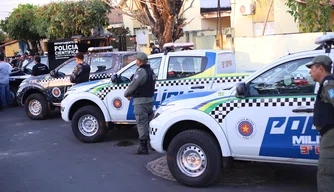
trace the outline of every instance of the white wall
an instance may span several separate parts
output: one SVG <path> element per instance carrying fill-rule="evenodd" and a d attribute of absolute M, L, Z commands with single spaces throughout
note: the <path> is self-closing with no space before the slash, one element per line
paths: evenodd
<path fill-rule="evenodd" d="M 238 37 L 234 38 L 234 47 L 236 57 L 236 61 L 238 69 L 257 69 L 269 64 L 275 60 L 290 53 L 292 53 L 314 49 L 320 45 L 314 44 L 316 37 L 323 35 L 323 33 L 302 33 L 300 34 L 281 35 L 277 35 L 258 37 Z"/>
<path fill-rule="evenodd" d="M 189 24 L 183 27 L 184 31 L 186 31 L 197 30 L 202 29 L 201 17 L 200 10 L 200 2 L 199 0 L 195 0 L 191 8 L 189 8 L 184 14 L 185 19 L 186 17 L 186 22 L 192 21 Z M 188 8 L 189 7 L 192 0 L 188 0 L 190 1 L 186 1 L 184 5 L 184 9 Z"/>
<path fill-rule="evenodd" d="M 294 18 L 286 11 L 288 11 L 288 7 L 284 4 L 288 1 L 286 0 L 274 0 L 274 11 L 275 9 L 274 16 L 275 30 L 276 34 L 289 33 L 298 33 L 299 31 L 299 26 L 298 21 L 294 22 Z"/>

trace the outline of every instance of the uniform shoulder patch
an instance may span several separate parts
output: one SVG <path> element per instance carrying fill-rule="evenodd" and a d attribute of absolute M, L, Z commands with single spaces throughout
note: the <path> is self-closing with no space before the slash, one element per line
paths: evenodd
<path fill-rule="evenodd" d="M 330 99 L 333 99 L 334 97 L 334 88 L 330 89 L 329 88 L 328 92 Z"/>
<path fill-rule="evenodd" d="M 323 83 L 324 88 L 327 84 L 328 86 L 328 80 L 325 80 Z"/>

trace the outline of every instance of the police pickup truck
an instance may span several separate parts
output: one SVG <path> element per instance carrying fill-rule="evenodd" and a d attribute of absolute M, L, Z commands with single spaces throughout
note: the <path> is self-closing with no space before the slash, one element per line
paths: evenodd
<path fill-rule="evenodd" d="M 62 118 L 67 122 L 71 121 L 72 130 L 75 136 L 80 140 L 84 142 L 95 142 L 102 141 L 111 127 L 116 124 L 135 124 L 134 108 L 132 104 L 133 100 L 128 101 L 124 96 L 124 92 L 130 82 L 130 78 L 139 67 L 133 62 L 119 71 L 110 79 L 85 83 L 74 86 L 66 92 L 64 100 L 61 103 L 61 110 Z M 200 92 L 206 90 L 213 90 L 227 88 L 235 84 L 244 78 L 249 74 L 236 74 L 236 66 L 233 52 L 229 51 L 201 50 L 188 50 L 176 52 L 168 52 L 150 55 L 148 57 L 148 64 L 150 64 L 157 78 L 154 97 L 155 101 L 154 109 L 156 109 L 162 101 L 169 97 L 191 92 Z"/>
<path fill-rule="evenodd" d="M 169 169 L 176 180 L 188 186 L 206 186 L 215 182 L 221 173 L 222 163 L 230 162 L 234 159 L 239 160 L 267 162 L 312 165 L 316 165 L 319 157 L 319 146 L 320 136 L 312 123 L 314 102 L 319 85 L 312 80 L 308 69 L 305 65 L 310 63 L 315 56 L 322 55 L 327 55 L 334 59 L 334 54 L 330 52 L 330 47 L 334 42 L 334 35 L 328 35 L 317 38 L 316 43 L 325 43 L 326 50 L 314 50 L 297 53 L 282 57 L 271 64 L 255 72 L 239 83 L 225 90 L 214 91 L 186 94 L 165 100 L 156 111 L 150 125 L 150 144 L 157 151 L 163 153 L 167 152 L 167 161 Z"/>
<path fill-rule="evenodd" d="M 73 85 L 70 81 L 70 75 L 72 74 L 73 70 L 77 64 L 75 58 L 71 58 L 53 70 L 49 74 L 31 77 L 24 80 L 20 85 L 17 92 L 17 102 L 25 107 L 25 111 L 28 117 L 34 120 L 45 119 L 50 111 L 60 106 L 60 104 L 67 89 Z M 86 54 L 84 60 L 90 65 L 91 69 L 90 80 L 94 80 L 106 78 L 110 78 L 116 72 L 126 65 L 135 60 L 134 56 L 137 52 L 100 52 L 98 53 Z"/>

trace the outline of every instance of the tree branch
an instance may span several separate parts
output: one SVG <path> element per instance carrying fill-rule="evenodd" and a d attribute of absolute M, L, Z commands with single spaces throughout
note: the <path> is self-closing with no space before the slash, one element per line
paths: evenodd
<path fill-rule="evenodd" d="M 192 0 L 192 1 L 189 7 L 184 10 L 181 14 L 178 14 L 181 16 L 189 9 L 191 8 L 194 2 L 194 0 Z"/>
<path fill-rule="evenodd" d="M 173 42 L 185 34 L 184 33 L 182 27 L 190 23 L 193 19 L 187 23 L 183 15 L 186 11 L 192 7 L 195 0 L 191 0 L 191 5 L 187 8 L 180 14 L 184 5 L 186 1 L 184 0 L 120 0 L 117 4 L 117 1 L 111 0 L 102 0 L 106 3 L 113 8 L 118 10 L 122 13 L 136 20 L 142 24 L 150 27 L 152 33 L 159 41 L 160 46 L 167 42 Z"/>

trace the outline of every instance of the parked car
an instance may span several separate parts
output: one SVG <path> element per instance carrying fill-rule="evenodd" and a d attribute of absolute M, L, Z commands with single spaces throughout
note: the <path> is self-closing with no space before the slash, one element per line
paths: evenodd
<path fill-rule="evenodd" d="M 50 111 L 60 106 L 60 104 L 67 89 L 73 85 L 70 81 L 70 75 L 72 74 L 73 70 L 77 64 L 75 58 L 71 58 L 53 70 L 49 74 L 31 77 L 24 80 L 20 85 L 17 92 L 17 102 L 24 106 L 26 114 L 32 119 L 45 119 Z M 95 80 L 109 78 L 115 73 L 132 61 L 136 59 L 134 56 L 137 52 L 102 52 L 100 53 L 86 54 L 84 59 L 91 67 L 90 81 Z"/>

